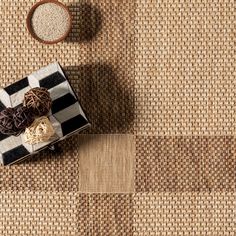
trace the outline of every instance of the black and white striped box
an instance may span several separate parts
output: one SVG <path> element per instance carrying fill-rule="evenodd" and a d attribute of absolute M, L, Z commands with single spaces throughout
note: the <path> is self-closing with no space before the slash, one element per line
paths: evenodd
<path fill-rule="evenodd" d="M 56 134 L 50 141 L 34 145 L 32 145 L 25 143 L 23 133 L 19 136 L 8 136 L 0 133 L 0 160 L 3 165 L 8 165 L 17 162 L 50 146 L 56 142 L 60 141 L 90 126 L 89 122 L 74 92 L 61 67 L 58 63 L 53 63 L 33 73 L 27 77 L 0 90 L 0 111 L 7 107 L 16 107 L 22 104 L 24 98 L 24 94 L 32 88 L 37 87 L 43 87 L 47 88 L 52 99 L 52 106 L 48 116 L 54 128 Z"/>

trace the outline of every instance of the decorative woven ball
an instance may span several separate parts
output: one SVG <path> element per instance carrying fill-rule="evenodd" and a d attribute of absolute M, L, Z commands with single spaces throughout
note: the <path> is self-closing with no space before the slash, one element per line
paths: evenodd
<path fill-rule="evenodd" d="M 16 128 L 20 131 L 18 132 L 23 132 L 26 128 L 32 124 L 34 120 L 34 115 L 32 111 L 28 108 L 23 106 L 20 106 L 16 108 L 13 114 L 14 123 Z"/>
<path fill-rule="evenodd" d="M 52 98 L 51 100 L 50 94 L 46 88 L 40 87 L 36 87 L 38 88 L 33 88 L 26 93 L 25 92 L 24 98 L 23 105 L 28 108 L 30 108 L 35 115 L 36 116 L 42 116 L 46 115 L 50 111 L 52 103 Z"/>
<path fill-rule="evenodd" d="M 28 127 L 26 129 L 24 135 L 25 142 L 31 144 L 35 144 L 49 141 L 50 139 L 55 133 L 54 129 L 50 121 L 46 116 L 41 116 L 43 117 L 36 118 L 32 124 Z"/>
<path fill-rule="evenodd" d="M 13 116 L 15 112 L 15 109 L 13 108 L 6 108 L 0 112 L 0 132 L 3 134 L 8 135 L 12 135 L 16 136 L 20 134 L 21 132 L 15 125 L 14 119 Z"/>

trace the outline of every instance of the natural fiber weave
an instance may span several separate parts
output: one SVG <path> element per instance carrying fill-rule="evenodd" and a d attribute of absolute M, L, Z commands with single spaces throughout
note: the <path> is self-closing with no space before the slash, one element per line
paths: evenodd
<path fill-rule="evenodd" d="M 90 235 L 97 235 L 108 236 L 112 235 L 117 236 L 128 235 L 132 235 L 132 220 L 133 216 L 132 199 L 132 194 L 94 194 L 90 195 L 84 194 L 80 194 L 78 200 L 79 204 L 78 217 L 78 221 L 79 235 L 83 236 Z"/>
<path fill-rule="evenodd" d="M 222 193 L 216 192 L 212 193 L 208 192 L 202 193 L 193 193 L 189 192 L 175 193 L 166 192 L 166 193 L 138 194 L 133 197 L 133 214 L 134 215 L 133 222 L 133 235 L 135 236 L 158 235 L 156 236 L 177 235 L 189 236 L 196 235 L 235 235 L 235 215 L 236 193 Z"/>
<path fill-rule="evenodd" d="M 218 0 L 214 1 L 202 0 L 194 0 L 186 1 L 176 0 L 152 1 L 138 0 L 136 9 L 135 26 L 136 31 L 135 39 L 135 129 L 138 134 L 149 135 L 236 135 L 236 92 L 235 73 L 236 69 L 235 50 L 235 5 L 233 0 Z"/>
<path fill-rule="evenodd" d="M 79 142 L 78 137 L 73 137 L 58 144 L 59 148 L 57 152 L 53 153 L 49 151 L 44 151 L 37 155 L 24 162 L 20 163 L 16 165 L 4 167 L 0 165 L 0 191 L 24 191 L 41 192 L 45 191 L 50 192 L 77 192 L 79 185 L 79 160 L 76 148 Z"/>
<path fill-rule="evenodd" d="M 134 134 L 136 139 L 136 158 L 134 168 L 130 171 L 135 177 L 135 189 L 133 194 L 100 194 L 80 193 L 79 170 L 87 171 L 84 176 L 91 177 L 89 168 L 79 168 L 80 162 L 79 146 L 81 138 L 73 137 L 60 144 L 61 152 L 53 155 L 47 151 L 21 164 L 7 167 L 0 167 L 0 235 L 6 236 L 17 235 L 84 235 L 88 236 L 113 235 L 235 235 L 235 188 L 236 184 L 235 175 L 236 90 L 235 75 L 236 68 L 235 51 L 235 8 L 233 0 L 160 1 L 132 0 L 60 0 L 70 7 L 73 17 L 73 30 L 66 41 L 56 45 L 43 45 L 31 38 L 27 31 L 25 23 L 27 13 L 35 0 L 0 0 L 0 52 L 0 86 L 5 86 L 56 60 L 63 66 L 92 124 L 89 133 Z M 100 158 L 96 151 L 87 149 L 94 152 L 98 165 L 115 170 L 115 162 L 106 162 L 105 154 Z M 112 152 L 108 149 L 101 150 L 112 160 L 112 154 L 121 155 L 115 144 Z M 114 176 L 122 176 L 125 167 Z"/>
<path fill-rule="evenodd" d="M 18 191 L 16 192 L 1 192 L 0 195 L 1 200 L 0 203 L 0 235 L 23 235 L 27 236 L 36 235 L 58 235 L 62 236 L 67 235 L 76 235 L 77 221 L 76 195 L 71 192 L 35 192 L 25 191 L 27 192 Z"/>
<path fill-rule="evenodd" d="M 212 191 L 229 192 L 231 191 L 236 192 L 236 176 L 235 172 L 236 168 L 236 139 L 233 137 L 174 137 L 151 137 L 144 136 L 136 138 L 136 171 L 135 175 L 137 192 L 161 192 L 165 191 L 184 192 Z"/>

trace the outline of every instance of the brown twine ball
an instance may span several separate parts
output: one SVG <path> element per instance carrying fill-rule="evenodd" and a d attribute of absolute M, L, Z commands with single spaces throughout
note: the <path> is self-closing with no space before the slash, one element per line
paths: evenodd
<path fill-rule="evenodd" d="M 33 113 L 28 109 L 26 107 L 20 106 L 21 107 L 13 108 L 7 108 L 0 112 L 0 132 L 7 135 L 12 135 L 17 136 L 21 134 L 27 127 L 33 123 L 34 119 Z"/>
<path fill-rule="evenodd" d="M 9 135 L 14 135 L 16 136 L 20 134 L 21 132 L 15 125 L 13 115 L 15 111 L 15 109 L 13 108 L 6 108 L 0 112 L 0 131 L 2 134 Z"/>
<path fill-rule="evenodd" d="M 13 114 L 14 123 L 16 128 L 17 129 L 21 132 L 22 132 L 29 126 L 33 123 L 34 119 L 34 115 L 32 111 L 26 107 L 22 106 L 19 106 L 21 107 L 16 108 Z"/>
<path fill-rule="evenodd" d="M 52 103 L 52 98 L 51 100 L 50 94 L 46 88 L 38 87 L 37 88 L 33 88 L 26 93 L 25 92 L 24 98 L 23 105 L 28 108 L 31 109 L 33 113 L 37 116 L 43 116 L 47 114 L 50 111 Z"/>

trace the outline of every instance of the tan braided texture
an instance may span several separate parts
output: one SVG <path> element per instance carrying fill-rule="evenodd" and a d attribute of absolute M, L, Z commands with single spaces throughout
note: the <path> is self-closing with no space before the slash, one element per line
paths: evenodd
<path fill-rule="evenodd" d="M 236 197 L 235 193 L 198 193 L 185 192 L 181 193 L 169 193 L 147 194 L 137 194 L 134 198 L 133 206 L 134 222 L 134 236 L 141 235 L 159 235 L 163 236 L 168 235 L 184 235 L 188 236 L 195 235 L 234 235 L 236 230 L 235 223 L 235 212 Z"/>
<path fill-rule="evenodd" d="M 9 235 L 23 235 L 27 236 L 36 235 L 76 235 L 77 214 L 76 205 L 76 195 L 69 192 L 43 192 L 18 191 L 16 192 L 1 192 L 0 195 L 1 199 L 0 204 L 0 233 L 2 236 Z"/>
<path fill-rule="evenodd" d="M 177 0 L 152 1 L 138 0 L 136 9 L 135 26 L 136 31 L 135 40 L 135 129 L 138 134 L 149 135 L 236 135 L 236 88 L 235 73 L 236 69 L 235 46 L 235 6 L 233 0 L 214 1 L 202 0 L 183 1 Z"/>

